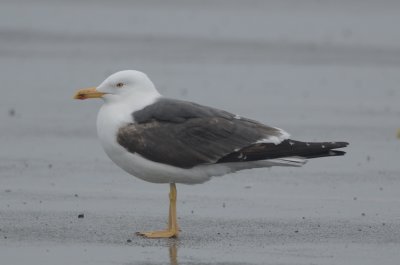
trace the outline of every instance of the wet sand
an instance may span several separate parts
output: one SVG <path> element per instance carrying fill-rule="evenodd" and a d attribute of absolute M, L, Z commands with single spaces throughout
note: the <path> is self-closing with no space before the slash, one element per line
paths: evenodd
<path fill-rule="evenodd" d="M 400 4 L 389 1 L 237 1 L 147 1 L 29 1 L 2 1 L 0 11 L 0 74 L 1 78 L 0 117 L 0 264 L 311 264 L 398 264 L 400 241 L 400 141 L 395 137 L 400 125 L 400 35 L 398 31 Z M 106 157 L 96 136 L 95 121 L 100 101 L 73 101 L 72 96 L 76 89 L 99 84 L 108 75 L 121 69 L 138 69 L 146 72 L 164 95 L 218 107 L 283 128 L 297 140 L 344 140 L 351 143 L 345 157 L 312 160 L 302 168 L 278 168 L 250 170 L 214 179 L 202 185 L 188 186 L 178 184 L 178 214 L 182 232 L 180 239 L 150 240 L 134 236 L 135 231 L 163 228 L 166 223 L 168 202 L 168 186 L 147 183 L 126 174 Z"/>

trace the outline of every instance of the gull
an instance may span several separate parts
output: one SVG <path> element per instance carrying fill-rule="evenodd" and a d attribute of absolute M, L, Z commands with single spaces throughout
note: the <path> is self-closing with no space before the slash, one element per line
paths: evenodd
<path fill-rule="evenodd" d="M 170 185 L 169 199 L 170 203 L 168 225 L 167 229 L 159 231 L 140 232 L 136 234 L 149 238 L 164 238 L 177 237 L 179 233 L 176 210 L 177 192 L 175 183 L 188 184 L 201 184 L 214 177 L 247 169 L 277 166 L 288 166 L 299 167 L 306 163 L 307 159 L 321 157 L 340 156 L 346 153 L 335 149 L 345 147 L 349 144 L 345 142 L 305 142 L 292 140 L 286 131 L 222 110 L 186 101 L 163 97 L 145 73 L 133 70 L 124 70 L 111 75 L 98 86 L 78 90 L 73 98 L 82 99 L 101 98 L 104 102 L 97 116 L 97 133 L 105 152 L 114 163 L 133 176 L 152 183 L 165 183 Z"/>

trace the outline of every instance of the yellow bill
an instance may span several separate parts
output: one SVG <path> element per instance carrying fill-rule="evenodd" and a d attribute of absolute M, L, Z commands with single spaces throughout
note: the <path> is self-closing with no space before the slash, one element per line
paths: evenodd
<path fill-rule="evenodd" d="M 100 98 L 106 93 L 104 93 L 97 91 L 96 87 L 89 87 L 91 88 L 87 88 L 78 90 L 74 96 L 74 99 L 78 99 L 82 100 L 90 98 Z"/>

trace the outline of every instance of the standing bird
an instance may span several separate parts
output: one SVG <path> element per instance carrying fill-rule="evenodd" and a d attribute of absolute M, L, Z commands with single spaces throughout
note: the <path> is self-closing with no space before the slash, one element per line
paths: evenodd
<path fill-rule="evenodd" d="M 245 169 L 276 166 L 302 166 L 308 158 L 345 155 L 345 152 L 334 150 L 349 145 L 345 142 L 303 142 L 291 140 L 289 134 L 281 129 L 265 125 L 259 122 L 224 111 L 190 102 L 162 97 L 151 81 L 143 72 L 131 70 L 117 72 L 110 76 L 98 86 L 77 91 L 74 99 L 102 98 L 104 102 L 97 116 L 97 131 L 102 145 L 109 158 L 128 173 L 149 182 L 170 184 L 170 202 L 168 228 L 162 231 L 138 232 L 139 235 L 150 238 L 162 238 L 177 237 L 179 233 L 176 211 L 176 203 L 177 195 L 175 183 L 192 184 L 204 183 L 214 176 L 219 176 Z"/>

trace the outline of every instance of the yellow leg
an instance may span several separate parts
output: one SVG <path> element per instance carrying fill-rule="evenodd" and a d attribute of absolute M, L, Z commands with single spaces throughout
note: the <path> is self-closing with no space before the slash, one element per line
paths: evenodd
<path fill-rule="evenodd" d="M 179 233 L 179 230 L 177 222 L 176 205 L 177 196 L 177 192 L 175 183 L 171 183 L 170 186 L 169 200 L 170 199 L 169 213 L 168 228 L 165 230 L 158 231 L 142 232 L 137 232 L 137 235 L 143 236 L 149 238 L 166 238 L 177 237 Z"/>

